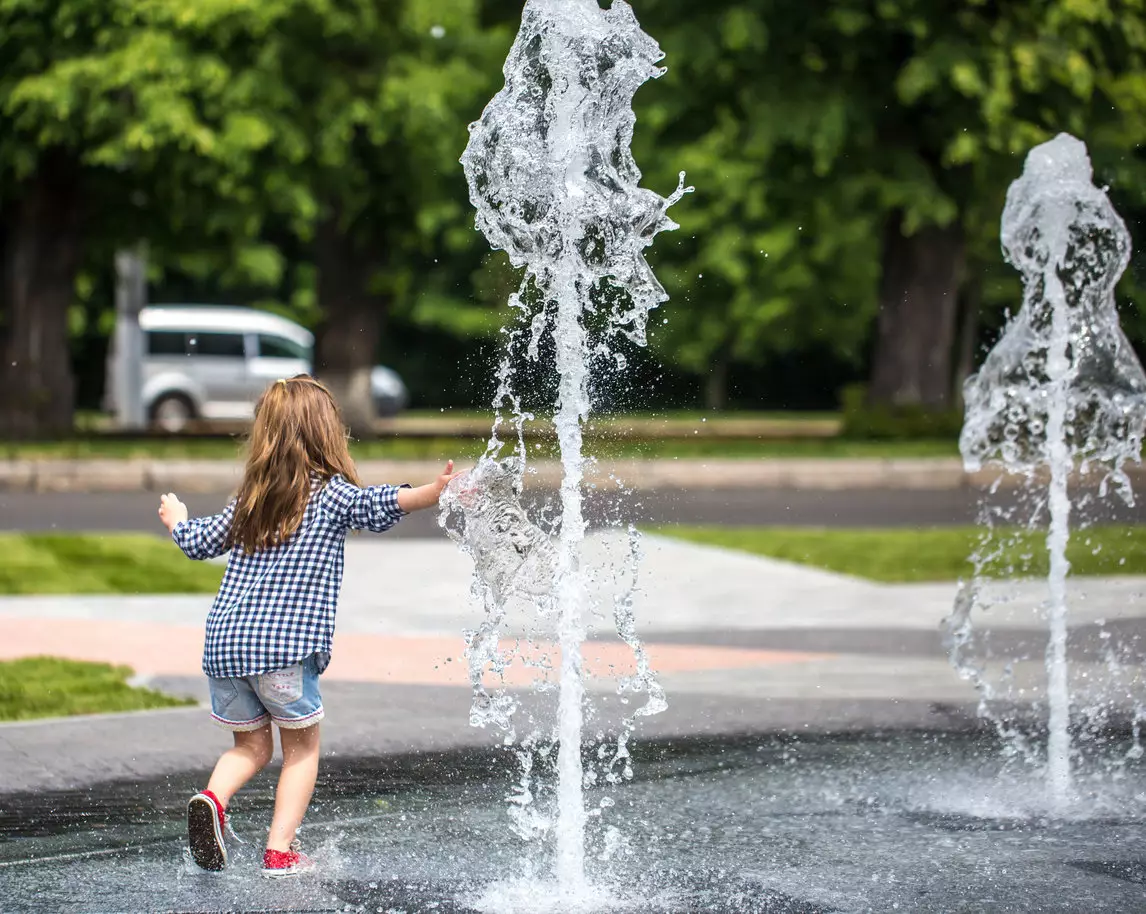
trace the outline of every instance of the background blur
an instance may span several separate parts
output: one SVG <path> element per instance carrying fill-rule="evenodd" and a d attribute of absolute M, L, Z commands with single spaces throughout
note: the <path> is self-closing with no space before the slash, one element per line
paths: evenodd
<path fill-rule="evenodd" d="M 0 0 L 0 437 L 48 438 L 72 431 L 75 411 L 99 408 L 114 317 L 114 252 L 146 242 L 150 301 L 252 305 L 281 313 L 316 331 L 319 374 L 389 364 L 406 380 L 412 408 L 485 407 L 492 393 L 492 370 L 516 275 L 475 230 L 459 158 L 471 123 L 502 84 L 500 67 L 519 23 L 521 3 L 441 0 Z M 1030 147 L 1064 130 L 1081 137 L 1141 251 L 1146 200 L 1146 9 L 1120 0 L 936 3 L 931 0 L 635 0 L 638 19 L 666 52 L 667 74 L 638 92 L 635 154 L 648 186 L 667 194 L 681 169 L 697 190 L 672 210 L 681 229 L 658 239 L 648 258 L 670 293 L 646 355 L 629 354 L 636 399 L 600 386 L 598 409 L 844 410 L 844 432 L 856 437 L 953 436 L 962 418 L 956 392 L 1022 294 L 1016 275 L 1003 263 L 996 237 L 1004 195 Z M 1140 252 L 1119 287 L 1123 325 L 1141 354 L 1146 348 L 1146 317 L 1137 302 L 1146 277 Z"/>

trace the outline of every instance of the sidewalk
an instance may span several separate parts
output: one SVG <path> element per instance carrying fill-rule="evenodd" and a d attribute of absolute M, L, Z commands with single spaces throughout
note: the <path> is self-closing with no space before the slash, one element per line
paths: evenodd
<path fill-rule="evenodd" d="M 666 713 L 642 721 L 637 738 L 787 731 L 835 731 L 880 728 L 954 729 L 975 726 L 976 692 L 952 670 L 940 646 L 939 626 L 954 599 L 954 584 L 881 585 L 769 559 L 646 536 L 635 604 L 637 625 L 670 703 Z M 418 540 L 348 542 L 346 578 L 333 663 L 322 681 L 329 712 L 324 728 L 324 749 L 342 756 L 497 744 L 501 735 L 468 726 L 469 686 L 462 633 L 480 623 L 480 610 L 469 601 L 470 563 L 450 542 Z M 129 664 L 144 682 L 204 701 L 207 691 L 199 667 L 203 623 L 211 597 L 43 597 L 0 599 L 0 658 L 45 654 Z M 208 765 L 229 739 L 210 724 L 203 709 L 0 725 L 0 765 L 7 790 L 74 786 L 105 778 L 163 773 Z M 591 536 L 586 550 L 597 611 L 589 619 L 591 641 L 584 647 L 590 692 L 600 706 L 593 727 L 609 730 L 626 711 L 616 700 L 617 681 L 635 671 L 631 651 L 615 637 L 611 609 L 627 578 L 608 569 L 628 551 L 624 539 L 611 534 Z M 1146 630 L 1146 579 L 1080 579 L 1072 585 L 1071 622 L 1078 632 L 1072 677 L 1083 683 L 1105 679 L 1103 658 L 1085 645 L 1093 622 Z M 1032 610 L 1042 598 L 1041 582 L 1032 582 L 993 624 L 997 644 L 1027 645 L 1046 635 Z M 546 628 L 509 667 L 504 682 L 527 706 L 552 700 L 552 691 L 535 697 L 528 687 L 540 674 L 538 660 L 557 667 L 559 652 Z M 506 618 L 503 645 L 538 628 L 540 621 L 519 610 Z M 1043 683 L 1040 661 L 1016 663 L 1014 673 L 1036 699 Z M 433 569 L 433 575 L 411 573 L 411 569 Z"/>
<path fill-rule="evenodd" d="M 586 486 L 607 489 L 623 485 L 638 491 L 670 489 L 705 489 L 728 490 L 760 488 L 816 490 L 917 489 L 939 490 L 990 486 L 999 475 L 993 470 L 968 473 L 957 458 L 921 458 L 857 459 L 846 458 L 796 459 L 663 458 L 646 460 L 593 461 L 586 466 Z M 0 491 L 63 492 L 120 492 L 143 491 L 220 492 L 235 489 L 241 477 L 241 463 L 227 460 L 40 459 L 0 461 Z M 367 460 L 359 462 L 359 469 L 366 479 L 430 478 L 442 471 L 438 461 Z M 531 488 L 557 488 L 562 469 L 557 461 L 532 462 L 525 484 Z M 1137 488 L 1146 481 L 1146 470 L 1134 466 L 1127 471 Z M 1004 484 L 1014 485 L 1021 481 L 1010 476 Z M 1093 484 L 1100 482 L 1097 476 L 1090 476 Z"/>

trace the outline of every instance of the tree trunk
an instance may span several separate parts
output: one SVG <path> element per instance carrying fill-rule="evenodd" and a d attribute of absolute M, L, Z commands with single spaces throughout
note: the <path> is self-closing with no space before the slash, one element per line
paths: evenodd
<path fill-rule="evenodd" d="M 78 165 L 63 152 L 45 155 L 37 172 L 25 183 L 23 194 L 11 203 L 0 224 L 0 392 L 0 437 L 27 438 L 65 435 L 73 433 L 74 385 L 69 346 L 68 311 L 73 301 L 82 248 L 80 171 Z"/>
<path fill-rule="evenodd" d="M 962 407 L 962 392 L 965 381 L 975 370 L 975 354 L 979 325 L 979 319 L 982 297 L 982 284 L 977 276 L 973 276 L 964 286 L 961 304 L 962 315 L 960 320 L 958 354 L 955 368 L 954 387 L 957 400 Z"/>
<path fill-rule="evenodd" d="M 706 410 L 714 411 L 721 411 L 727 407 L 727 388 L 729 361 L 727 347 L 722 346 L 714 355 L 709 372 L 704 382 L 704 398 Z"/>
<path fill-rule="evenodd" d="M 887 405 L 915 405 L 937 410 L 949 408 L 952 394 L 952 372 L 958 293 L 964 267 L 965 247 L 961 226 L 927 227 L 910 236 L 903 235 L 901 214 L 889 220 L 883 248 L 883 271 L 874 364 L 868 392 L 869 403 Z"/>
<path fill-rule="evenodd" d="M 385 297 L 371 292 L 369 285 L 375 262 L 354 247 L 341 229 L 337 219 L 331 218 L 319 227 L 316 241 L 317 283 L 318 300 L 324 316 L 317 335 L 316 374 L 331 390 L 341 407 L 344 419 L 357 438 L 372 435 L 375 414 L 370 377 L 388 303 Z"/>

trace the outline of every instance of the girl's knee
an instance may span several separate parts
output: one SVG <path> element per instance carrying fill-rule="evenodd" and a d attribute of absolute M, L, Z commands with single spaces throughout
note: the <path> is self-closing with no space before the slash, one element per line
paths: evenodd
<path fill-rule="evenodd" d="M 293 760 L 317 754 L 320 746 L 320 728 L 317 723 L 305 728 L 289 728 L 280 726 L 279 733 L 285 763 Z"/>
<path fill-rule="evenodd" d="M 258 730 L 235 735 L 236 746 L 246 752 L 260 769 L 266 766 L 272 760 L 274 745 L 272 728 L 268 725 Z"/>

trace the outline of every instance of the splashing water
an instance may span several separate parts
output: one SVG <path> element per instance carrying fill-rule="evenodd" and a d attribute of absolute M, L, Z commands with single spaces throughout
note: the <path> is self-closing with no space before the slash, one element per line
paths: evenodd
<path fill-rule="evenodd" d="M 1071 519 L 1070 476 L 1074 470 L 1100 475 L 1099 499 L 1111 488 L 1129 504 L 1134 498 L 1123 464 L 1139 461 L 1146 422 L 1146 376 L 1119 325 L 1113 288 L 1129 262 L 1130 235 L 1104 193 L 1093 185 L 1091 165 L 1084 144 L 1065 133 L 1029 152 L 1022 176 L 1010 186 L 1002 220 L 1002 244 L 1009 262 L 1021 272 L 1025 288 L 1023 305 L 977 373 L 965 385 L 966 418 L 959 445 L 967 468 L 974 471 L 987 464 L 1025 479 L 1031 524 L 1050 520 L 1046 546 L 1049 556 L 1048 598 L 1045 605 L 1049 634 L 1045 657 L 1048 728 L 1046 768 L 1051 804 L 1061 812 L 1073 799 L 1070 732 L 1071 700 L 1067 661 L 1067 550 Z M 992 605 L 982 568 L 1008 557 L 1009 544 L 991 529 L 1008 515 L 985 502 L 986 533 L 975 578 L 961 587 L 952 616 L 946 621 L 946 636 L 954 664 L 980 688 L 984 712 L 1001 693 L 992 685 L 985 665 L 972 657 L 972 612 Z M 995 714 L 996 726 L 1022 752 L 1031 752 L 1028 736 Z M 1002 671 L 1006 685 L 1016 677 L 1013 664 Z"/>
<path fill-rule="evenodd" d="M 582 736 L 583 708 L 582 645 L 593 600 L 583 562 L 582 425 L 589 413 L 589 364 L 611 354 L 611 344 L 619 334 L 643 346 L 648 312 L 667 297 L 642 255 L 658 232 L 676 227 L 665 212 L 686 191 L 682 179 L 669 199 L 639 187 L 640 173 L 629 149 L 636 117 L 630 103 L 645 80 L 661 75 L 659 46 L 641 30 L 629 5 L 619 0 L 603 11 L 595 0 L 527 0 L 519 33 L 504 66 L 505 84 L 474 125 L 462 159 L 479 227 L 493 248 L 506 251 L 513 266 L 526 268 L 521 288 L 509 300 L 520 316 L 499 372 L 494 433 L 475 472 L 451 485 L 443 499 L 442 522 L 475 561 L 475 592 L 487 609 L 481 627 L 467 634 L 467 654 L 475 695 L 471 723 L 501 727 L 513 738 L 514 699 L 484 687 L 483 672 L 505 669 L 498 639 L 508 598 L 532 601 L 541 616 L 555 615 L 561 655 L 558 724 L 556 875 L 563 896 L 585 898 Z M 546 332 L 552 333 L 558 386 L 555 422 L 563 472 L 558 540 L 554 546 L 519 502 L 527 467 L 522 425 L 530 418 L 512 384 L 516 359 L 538 360 Z M 638 673 L 623 684 L 629 691 L 647 691 L 649 700 L 636 714 L 657 713 L 665 704 L 632 626 L 631 599 L 621 598 L 615 609 L 621 638 L 634 649 Z M 506 459 L 496 431 L 507 409 L 517 429 L 517 456 Z M 614 760 L 627 769 L 626 732 L 620 738 Z M 531 799 L 527 764 L 517 806 Z"/>
<path fill-rule="evenodd" d="M 520 502 L 523 461 L 518 457 L 502 460 L 483 460 L 445 494 L 447 517 L 462 520 L 460 524 L 447 526 L 447 531 L 462 543 L 474 562 L 477 575 L 490 589 L 494 604 L 503 606 L 511 594 L 527 595 L 542 600 L 552 594 L 556 578 L 558 558 L 549 537 L 530 518 Z"/>

